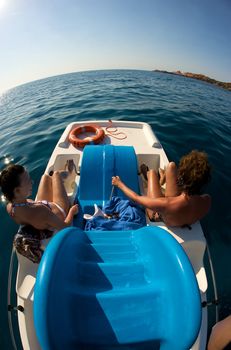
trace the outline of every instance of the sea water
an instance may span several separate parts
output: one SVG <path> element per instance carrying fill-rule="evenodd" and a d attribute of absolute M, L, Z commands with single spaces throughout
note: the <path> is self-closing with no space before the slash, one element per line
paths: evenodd
<path fill-rule="evenodd" d="M 110 71 L 91 71 L 62 75 L 33 82 L 14 88 L 0 96 L 0 170 L 10 161 L 17 162 L 27 167 L 34 181 L 33 197 L 35 195 L 39 180 L 45 168 L 54 147 L 68 123 L 76 121 L 107 119 L 147 122 L 153 129 L 166 152 L 169 159 L 178 162 L 181 156 L 193 149 L 203 150 L 207 152 L 213 169 L 211 181 L 206 190 L 212 197 L 212 207 L 209 214 L 202 220 L 202 226 L 209 245 L 214 266 L 220 302 L 219 314 L 221 318 L 231 313 L 231 270 L 230 266 L 231 238 L 231 212 L 230 207 L 231 185 L 231 92 L 200 81 L 174 75 L 147 71 L 125 70 L 112 70 Z M 5 203 L 1 200 L 0 207 L 0 314 L 0 349 L 12 349 L 7 321 L 7 281 L 12 241 L 17 227 L 5 212 Z"/>

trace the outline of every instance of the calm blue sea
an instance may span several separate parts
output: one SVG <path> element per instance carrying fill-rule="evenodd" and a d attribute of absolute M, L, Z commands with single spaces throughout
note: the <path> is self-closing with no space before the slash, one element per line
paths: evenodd
<path fill-rule="evenodd" d="M 110 71 L 95 71 L 67 74 L 32 82 L 15 88 L 0 96 L 0 169 L 4 167 L 8 160 L 13 160 L 27 166 L 34 180 L 34 196 L 40 178 L 53 149 L 67 124 L 74 121 L 104 119 L 140 121 L 149 123 L 165 149 L 169 159 L 177 162 L 181 156 L 192 149 L 203 150 L 207 152 L 213 167 L 212 180 L 207 189 L 213 199 L 212 208 L 209 214 L 202 222 L 203 229 L 208 241 L 214 265 L 219 297 L 221 301 L 220 310 L 221 318 L 231 312 L 231 270 L 230 266 L 231 238 L 231 213 L 230 206 L 231 184 L 231 92 L 200 81 L 173 75 L 146 71 L 126 70 L 112 70 Z M 7 322 L 7 286 L 8 268 L 13 237 L 16 231 L 17 227 L 6 214 L 3 201 L 0 206 L 0 349 L 12 349 Z"/>

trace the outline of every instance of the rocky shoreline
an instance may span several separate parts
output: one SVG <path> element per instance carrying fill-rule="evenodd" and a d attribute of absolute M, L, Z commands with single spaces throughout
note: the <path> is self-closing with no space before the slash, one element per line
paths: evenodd
<path fill-rule="evenodd" d="M 163 70 L 155 70 L 152 72 L 158 72 L 170 74 L 178 75 L 182 76 L 199 80 L 204 81 L 211 84 L 221 87 L 227 90 L 231 91 L 231 83 L 229 82 L 224 82 L 218 81 L 214 79 L 208 77 L 202 74 L 198 74 L 187 72 L 182 72 L 179 70 L 175 72 L 171 72 Z"/>

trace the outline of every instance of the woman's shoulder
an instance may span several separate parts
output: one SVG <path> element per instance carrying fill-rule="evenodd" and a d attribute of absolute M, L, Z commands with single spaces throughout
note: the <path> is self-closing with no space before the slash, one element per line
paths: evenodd
<path fill-rule="evenodd" d="M 43 210 L 42 206 L 38 205 L 33 205 L 35 202 L 33 200 L 29 199 L 27 199 L 27 201 L 23 203 L 16 203 L 16 204 L 9 202 L 11 203 L 8 203 L 6 208 L 9 215 L 11 216 L 15 216 L 19 217 L 23 216 L 24 217 L 41 210 Z"/>

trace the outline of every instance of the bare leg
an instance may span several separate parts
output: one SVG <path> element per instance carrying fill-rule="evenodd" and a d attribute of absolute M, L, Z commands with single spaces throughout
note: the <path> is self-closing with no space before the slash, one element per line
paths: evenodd
<path fill-rule="evenodd" d="M 63 181 L 58 171 L 55 171 L 52 177 L 53 196 L 53 202 L 54 202 L 61 206 L 64 210 L 67 213 L 70 207 L 70 205 L 68 197 L 64 186 Z"/>
<path fill-rule="evenodd" d="M 177 185 L 177 168 L 175 163 L 174 162 L 170 162 L 167 167 L 166 172 L 166 186 L 165 197 L 174 197 L 179 195 L 180 193 L 179 189 Z"/>
<path fill-rule="evenodd" d="M 147 175 L 148 179 L 148 183 L 147 196 L 152 198 L 156 198 L 163 197 L 163 193 L 162 193 L 160 184 L 159 183 L 159 179 L 157 174 L 155 170 L 151 169 L 153 170 L 148 171 Z M 149 218 L 152 219 L 155 212 L 152 212 L 154 211 L 150 209 L 146 209 L 147 213 Z"/>
<path fill-rule="evenodd" d="M 207 350 L 221 350 L 225 348 L 231 341 L 231 316 L 228 316 L 228 317 L 221 321 L 216 324 L 213 328 L 209 339 L 208 346 Z"/>
<path fill-rule="evenodd" d="M 39 186 L 37 193 L 37 200 L 46 200 L 50 202 L 52 201 L 53 195 L 52 184 L 52 180 L 50 176 L 46 174 L 44 174 L 41 178 Z"/>

